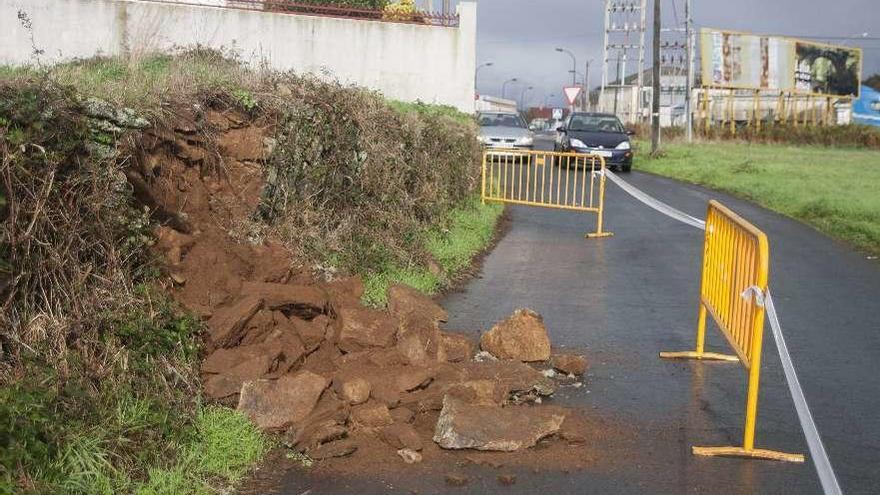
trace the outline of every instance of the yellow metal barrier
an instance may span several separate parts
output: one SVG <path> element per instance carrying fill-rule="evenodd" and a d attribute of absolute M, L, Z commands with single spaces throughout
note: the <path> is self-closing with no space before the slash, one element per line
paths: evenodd
<path fill-rule="evenodd" d="M 695 350 L 684 352 L 661 352 L 659 357 L 708 360 L 739 361 L 748 371 L 748 385 L 743 447 L 693 447 L 693 454 L 708 456 L 736 456 L 794 462 L 804 462 L 804 455 L 754 448 L 760 373 L 761 355 L 765 314 L 761 297 L 753 297 L 756 288 L 762 295 L 767 289 L 769 265 L 769 249 L 766 234 L 718 202 L 710 201 L 707 214 L 699 310 Z M 736 354 L 729 355 L 704 351 L 707 312 L 711 316 Z"/>
<path fill-rule="evenodd" d="M 612 236 L 612 233 L 603 231 L 605 180 L 605 159 L 599 155 L 528 150 L 493 148 L 483 152 L 481 197 L 483 202 L 491 201 L 597 213 L 597 227 L 595 232 L 585 235 L 590 238 Z"/>

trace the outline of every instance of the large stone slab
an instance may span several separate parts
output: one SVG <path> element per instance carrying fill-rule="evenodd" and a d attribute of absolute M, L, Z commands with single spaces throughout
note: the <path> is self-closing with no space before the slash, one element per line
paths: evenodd
<path fill-rule="evenodd" d="M 229 347 L 239 343 L 248 322 L 262 307 L 262 298 L 254 296 L 247 296 L 237 301 L 232 305 L 217 309 L 207 322 L 212 343 L 218 347 Z"/>
<path fill-rule="evenodd" d="M 320 375 L 307 371 L 301 371 L 293 375 L 285 375 L 277 380 L 258 380 L 245 382 L 242 386 L 238 409 L 246 414 L 259 427 L 266 430 L 275 430 L 284 428 L 307 417 L 315 407 L 322 393 L 329 384 L 329 380 Z"/>
<path fill-rule="evenodd" d="M 566 416 L 562 410 L 556 408 L 524 406 L 503 407 L 486 405 L 471 404 L 451 396 L 446 396 L 435 430 L 433 440 L 441 447 L 447 449 L 469 449 L 499 451 L 513 451 L 534 446 L 540 439 L 558 432 Z"/>
<path fill-rule="evenodd" d="M 342 307 L 337 310 L 339 326 L 338 347 L 345 352 L 353 352 L 372 347 L 388 347 L 394 344 L 397 327 L 395 319 L 384 312 L 362 307 Z"/>
<path fill-rule="evenodd" d="M 500 359 L 528 362 L 549 360 L 551 351 L 550 341 L 541 316 L 537 313 L 528 309 L 518 309 L 508 318 L 498 323 L 481 337 L 481 349 Z"/>

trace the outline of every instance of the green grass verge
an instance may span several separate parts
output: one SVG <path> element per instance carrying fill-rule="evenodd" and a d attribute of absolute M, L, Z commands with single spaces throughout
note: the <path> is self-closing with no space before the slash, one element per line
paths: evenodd
<path fill-rule="evenodd" d="M 712 188 L 750 200 L 767 208 L 802 221 L 833 237 L 847 241 L 870 253 L 880 254 L 880 194 L 876 193 L 880 180 L 880 152 L 875 150 L 770 144 L 751 144 L 740 142 L 719 142 L 715 143 L 671 143 L 663 145 L 663 157 L 652 158 L 646 153 L 636 153 L 635 168 Z M 639 142 L 641 150 L 647 150 L 650 146 Z"/>
<path fill-rule="evenodd" d="M 363 303 L 375 306 L 383 306 L 386 302 L 387 287 L 395 283 L 403 283 L 429 295 L 433 295 L 446 286 L 468 267 L 475 256 L 486 248 L 493 238 L 497 223 L 503 211 L 503 204 L 482 204 L 478 198 L 474 198 L 465 204 L 453 210 L 449 215 L 443 227 L 436 228 L 427 233 L 424 240 L 425 246 L 439 266 L 439 270 L 420 265 L 402 266 L 392 264 L 364 275 L 364 289 Z"/>
<path fill-rule="evenodd" d="M 247 470 L 261 459 L 268 449 L 268 440 L 249 419 L 237 411 L 217 406 L 211 406 L 200 410 L 193 427 L 193 440 L 183 448 L 175 463 L 170 466 L 150 469 L 148 481 L 134 490 L 137 495 L 207 494 L 226 491 L 225 486 L 218 489 L 218 485 L 226 485 L 237 482 L 246 474 Z"/>

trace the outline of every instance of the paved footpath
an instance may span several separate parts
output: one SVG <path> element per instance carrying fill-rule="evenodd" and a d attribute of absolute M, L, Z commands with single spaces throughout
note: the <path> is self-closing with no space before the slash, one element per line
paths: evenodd
<path fill-rule="evenodd" d="M 703 233 L 647 208 L 609 182 L 607 197 L 607 226 L 616 236 L 599 240 L 585 240 L 582 235 L 593 227 L 593 215 L 527 207 L 510 207 L 510 230 L 486 258 L 479 276 L 442 301 L 452 317 L 446 328 L 480 333 L 519 307 L 529 307 L 543 314 L 554 344 L 585 353 L 593 363 L 584 388 L 563 388 L 553 401 L 585 409 L 609 426 L 594 440 L 597 459 L 587 471 L 567 473 L 519 473 L 516 485 L 500 487 L 491 468 L 470 467 L 471 484 L 458 488 L 445 487 L 439 480 L 397 478 L 392 486 L 385 480 L 303 480 L 290 473 L 286 493 L 398 493 L 600 493 L 820 494 L 821 490 L 810 458 L 802 465 L 750 460 L 693 457 L 690 445 L 730 445 L 741 441 L 747 374 L 738 364 L 662 361 L 656 356 L 659 350 L 686 350 L 693 344 Z M 635 172 L 624 177 L 642 190 L 692 215 L 703 218 L 707 200 L 717 198 L 768 233 L 771 252 L 771 284 L 789 348 L 820 433 L 845 494 L 879 493 L 880 477 L 880 263 L 801 224 L 755 206 L 701 188 Z M 765 333 L 764 360 L 756 446 L 806 454 L 806 446 L 768 327 Z M 709 326 L 709 345 L 723 349 L 725 345 L 714 326 Z"/>

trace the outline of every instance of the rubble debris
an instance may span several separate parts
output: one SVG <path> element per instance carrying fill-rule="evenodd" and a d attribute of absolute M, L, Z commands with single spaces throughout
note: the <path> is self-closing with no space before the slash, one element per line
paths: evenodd
<path fill-rule="evenodd" d="M 405 463 L 410 464 L 420 463 L 422 460 L 422 456 L 420 453 L 407 448 L 397 450 L 397 454 L 403 459 Z"/>
<path fill-rule="evenodd" d="M 313 449 L 309 450 L 308 455 L 310 458 L 317 461 L 340 457 L 345 457 L 350 455 L 357 451 L 358 447 L 357 443 L 355 441 L 348 439 L 343 439 L 321 445 Z"/>
<path fill-rule="evenodd" d="M 366 402 L 370 396 L 371 386 L 369 382 L 362 378 L 353 378 L 353 379 L 342 382 L 340 386 L 341 397 L 350 404 L 353 405 L 357 405 Z"/>
<path fill-rule="evenodd" d="M 551 347 L 548 335 L 541 316 L 536 312 L 526 309 L 517 309 L 512 316 L 498 323 L 487 332 L 482 335 L 480 342 L 481 349 L 500 359 L 526 362 L 545 361 L 550 358 Z"/>
<path fill-rule="evenodd" d="M 447 311 L 427 296 L 408 286 L 400 284 L 393 284 L 388 288 L 387 295 L 388 302 L 387 304 L 388 312 L 401 320 L 413 317 L 417 318 L 422 317 L 426 320 L 434 323 L 447 321 L 448 317 Z"/>
<path fill-rule="evenodd" d="M 441 360 L 449 362 L 460 362 L 469 360 L 474 355 L 475 345 L 468 336 L 447 332 L 441 332 L 440 337 L 440 347 L 438 351 L 438 355 Z"/>
<path fill-rule="evenodd" d="M 587 362 L 585 356 L 565 353 L 559 353 L 551 356 L 550 363 L 557 370 L 567 374 L 578 375 L 582 375 L 586 372 L 587 366 Z"/>
<path fill-rule="evenodd" d="M 448 485 L 458 487 L 467 485 L 470 479 L 466 476 L 458 474 L 449 473 L 445 475 L 445 480 Z"/>
<path fill-rule="evenodd" d="M 437 422 L 434 441 L 444 449 L 463 449 L 468 448 L 480 450 L 514 451 L 534 446 L 541 439 L 558 432 L 566 415 L 563 410 L 552 408 L 524 407 L 502 407 L 470 404 L 448 395 L 444 398 L 443 409 Z"/>
<path fill-rule="evenodd" d="M 411 425 L 403 423 L 395 423 L 383 428 L 380 433 L 381 438 L 392 447 L 396 449 L 409 449 L 415 451 L 421 451 L 424 447 L 421 439 L 416 431 Z"/>
<path fill-rule="evenodd" d="M 238 343 L 242 336 L 242 332 L 248 322 L 262 307 L 262 301 L 259 297 L 249 296 L 240 300 L 233 305 L 215 310 L 207 324 L 210 330 L 211 342 L 218 347 L 230 347 Z"/>
<path fill-rule="evenodd" d="M 397 331 L 397 326 L 395 321 L 391 316 L 384 312 L 360 306 L 354 307 L 348 306 L 336 309 L 340 326 L 338 337 L 338 348 L 344 352 L 352 352 L 371 347 L 388 347 L 392 345 Z"/>
<path fill-rule="evenodd" d="M 241 389 L 238 409 L 245 413 L 258 427 L 268 430 L 275 430 L 283 428 L 305 418 L 315 407 L 322 393 L 329 384 L 329 380 L 319 375 L 304 370 L 291 375 L 283 375 L 277 380 L 269 380 L 263 379 L 245 382 Z"/>
<path fill-rule="evenodd" d="M 393 419 L 390 414 L 388 407 L 382 403 L 373 401 L 352 408 L 351 413 L 351 423 L 359 427 L 372 428 L 386 426 L 393 424 Z"/>

